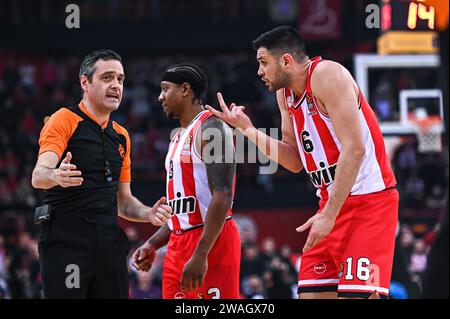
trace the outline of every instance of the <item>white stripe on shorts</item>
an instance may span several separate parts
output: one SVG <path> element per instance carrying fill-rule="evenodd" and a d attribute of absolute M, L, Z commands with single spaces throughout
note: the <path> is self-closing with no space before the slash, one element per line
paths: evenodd
<path fill-rule="evenodd" d="M 330 284 L 337 284 L 339 281 L 339 279 L 320 279 L 316 280 L 299 280 L 298 282 L 298 286 L 307 285 L 312 285 L 319 284 L 317 285 Z"/>
<path fill-rule="evenodd" d="M 373 286 L 359 285 L 339 285 L 338 287 L 338 291 L 356 290 L 359 291 L 374 291 L 381 292 L 387 294 L 389 293 L 389 289 L 384 288 L 380 287 Z"/>

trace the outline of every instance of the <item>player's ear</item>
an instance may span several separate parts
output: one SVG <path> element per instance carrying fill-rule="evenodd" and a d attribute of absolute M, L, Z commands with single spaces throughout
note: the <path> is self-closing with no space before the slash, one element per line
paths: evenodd
<path fill-rule="evenodd" d="M 190 84 L 186 82 L 185 81 L 182 85 L 182 96 L 188 96 L 191 92 L 192 91 L 191 88 Z"/>
<path fill-rule="evenodd" d="M 86 75 L 82 75 L 80 78 L 80 85 L 82 89 L 83 92 L 86 92 L 88 88 L 88 85 L 89 81 Z"/>
<path fill-rule="evenodd" d="M 291 54 L 285 53 L 280 58 L 280 64 L 282 67 L 286 67 L 292 65 L 293 61 L 293 58 Z"/>

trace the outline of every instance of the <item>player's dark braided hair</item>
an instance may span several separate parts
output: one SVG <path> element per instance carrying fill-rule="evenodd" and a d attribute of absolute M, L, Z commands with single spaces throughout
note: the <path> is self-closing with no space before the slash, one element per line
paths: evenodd
<path fill-rule="evenodd" d="M 181 63 L 183 64 L 178 64 L 167 69 L 167 71 L 161 76 L 161 81 L 167 81 L 172 82 L 178 84 L 189 83 L 194 94 L 194 100 L 198 100 L 200 104 L 204 104 L 203 103 L 208 85 L 208 80 L 206 74 L 203 69 L 198 66 L 194 64 L 186 63 Z"/>

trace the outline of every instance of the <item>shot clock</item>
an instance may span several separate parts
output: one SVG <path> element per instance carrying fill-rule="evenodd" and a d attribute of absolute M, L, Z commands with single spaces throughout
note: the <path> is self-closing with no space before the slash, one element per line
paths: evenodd
<path fill-rule="evenodd" d="M 378 54 L 400 54 L 423 53 L 435 53 L 439 50 L 437 33 L 435 32 L 436 26 L 436 8 L 430 5 L 426 5 L 424 1 L 396 0 L 381 0 L 381 34 L 378 40 Z"/>

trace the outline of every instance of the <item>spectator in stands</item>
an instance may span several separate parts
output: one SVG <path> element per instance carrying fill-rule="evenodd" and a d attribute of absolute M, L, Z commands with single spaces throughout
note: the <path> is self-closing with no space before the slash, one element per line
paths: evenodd
<path fill-rule="evenodd" d="M 138 229 L 134 226 L 128 226 L 125 230 L 125 232 L 128 238 L 130 245 L 130 247 L 136 247 L 140 245 L 139 233 Z"/>
<path fill-rule="evenodd" d="M 271 261 L 268 269 L 263 276 L 265 284 L 267 290 L 267 294 L 268 298 L 273 299 L 289 299 L 293 297 L 292 290 L 292 286 L 295 281 L 294 277 L 290 273 L 288 264 L 282 262 L 279 257 L 274 257 Z"/>
<path fill-rule="evenodd" d="M 282 245 L 280 251 L 280 255 L 281 261 L 287 265 L 288 266 L 290 275 L 296 278 L 299 271 L 295 269 L 295 263 L 297 262 L 298 256 L 298 255 L 293 253 L 291 247 L 288 245 Z"/>
<path fill-rule="evenodd" d="M 4 244 L 4 238 L 1 234 L 0 237 L 0 299 L 5 299 L 9 298 L 8 283 L 7 285 L 6 274 L 7 276 L 6 270 L 7 264 L 6 266 L 7 261 L 6 250 Z"/>
<path fill-rule="evenodd" d="M 276 251 L 276 245 L 275 241 L 272 237 L 268 237 L 263 239 L 261 246 L 261 250 L 260 257 L 265 266 L 268 267 L 271 263 L 273 258 L 278 257 L 279 257 L 277 252 Z"/>
<path fill-rule="evenodd" d="M 393 94 L 392 89 L 387 77 L 383 76 L 378 83 L 375 92 L 376 99 L 375 100 L 375 110 L 379 120 L 382 121 L 387 121 L 392 120 L 392 115 L 393 117 L 392 110 L 393 106 L 392 105 L 392 100 Z"/>
<path fill-rule="evenodd" d="M 407 291 L 408 298 L 419 298 L 421 294 L 420 288 L 417 282 L 412 281 L 408 268 L 410 259 L 410 254 L 405 250 L 405 246 L 409 247 L 411 241 L 410 236 L 412 236 L 412 232 L 408 224 L 404 224 L 401 231 L 398 231 L 395 244 L 394 254 L 394 258 L 392 274 L 391 283 L 394 287 L 394 295 L 390 296 L 392 298 L 399 298 L 398 293 L 396 296 L 395 293 L 396 293 L 395 288 L 399 288 L 401 291 L 401 287 L 405 287 Z M 404 237 L 407 239 L 402 239 Z"/>
<path fill-rule="evenodd" d="M 427 260 L 427 247 L 422 239 L 417 239 L 414 243 L 414 248 L 410 258 L 409 271 L 413 274 L 415 274 L 421 276 L 424 272 L 426 270 Z"/>
<path fill-rule="evenodd" d="M 154 282 L 154 275 L 153 271 L 146 272 L 139 271 L 137 274 L 137 285 L 132 285 L 130 298 L 135 299 L 161 299 L 162 295 L 161 286 L 155 285 Z"/>
<path fill-rule="evenodd" d="M 37 243 L 36 239 L 31 238 L 29 233 L 23 232 L 18 235 L 18 245 L 11 253 L 11 262 L 9 266 L 9 285 L 11 294 L 11 298 L 20 298 L 18 299 L 27 298 L 41 298 L 41 286 L 39 274 L 39 263 L 38 258 Z"/>
<path fill-rule="evenodd" d="M 402 225 L 400 235 L 400 243 L 406 255 L 409 261 L 409 257 L 412 253 L 413 247 L 414 235 L 409 225 Z"/>
<path fill-rule="evenodd" d="M 245 280 L 252 275 L 256 275 L 261 276 L 265 268 L 264 263 L 261 259 L 259 255 L 259 248 L 256 243 L 247 243 L 243 245 L 243 250 L 240 270 L 241 286 Z"/>
<path fill-rule="evenodd" d="M 251 275 L 243 281 L 241 288 L 244 297 L 248 299 L 263 299 L 267 298 L 267 295 L 264 286 L 263 281 L 260 276 L 256 275 Z"/>

